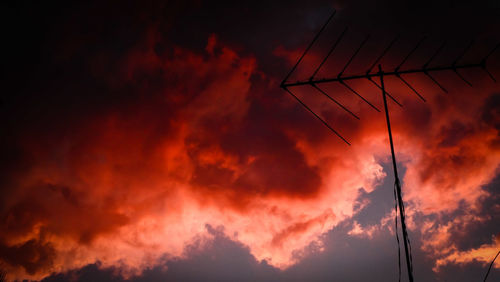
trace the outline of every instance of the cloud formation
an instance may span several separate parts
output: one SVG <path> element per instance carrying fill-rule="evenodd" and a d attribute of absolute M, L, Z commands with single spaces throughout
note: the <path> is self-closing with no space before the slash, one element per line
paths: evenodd
<path fill-rule="evenodd" d="M 370 201 L 359 202 L 359 192 L 372 193 L 386 176 L 381 165 L 389 159 L 384 118 L 350 93 L 333 85 L 324 87 L 361 116 L 359 123 L 309 89 L 299 89 L 298 94 L 326 119 L 353 141 L 353 146 L 347 147 L 278 88 L 281 77 L 274 75 L 256 55 L 246 53 L 235 44 L 226 43 L 216 34 L 205 37 L 204 50 L 174 44 L 166 39 L 160 27 L 151 25 L 134 45 L 116 54 L 104 48 L 84 55 L 82 81 L 55 86 L 45 81 L 39 82 L 41 93 L 53 100 L 41 105 L 43 115 L 34 110 L 37 97 L 22 106 L 29 111 L 28 121 L 18 123 L 5 143 L 11 148 L 9 165 L 5 165 L 0 216 L 0 256 L 10 278 L 35 279 L 97 263 L 103 268 L 114 267 L 126 278 L 166 262 L 191 256 L 186 246 L 209 246 L 216 234 L 206 225 L 220 227 L 217 232 L 244 246 L 257 261 L 284 270 L 301 261 L 311 246 L 323 251 L 322 235 L 359 213 Z M 401 110 L 390 103 L 398 158 L 406 170 L 403 181 L 410 230 L 421 235 L 423 249 L 438 266 L 449 263 L 465 263 L 475 259 L 484 262 L 497 245 L 487 242 L 464 251 L 449 242 L 454 226 L 483 220 L 484 214 L 479 212 L 483 199 L 491 194 L 483 188 L 497 175 L 500 157 L 498 89 L 485 80 L 473 90 L 451 80 L 450 95 L 442 95 L 428 80 L 413 78 L 428 100 L 428 104 L 418 104 L 400 82 L 388 80 L 388 86 L 405 107 Z M 377 226 L 362 226 L 355 220 L 349 235 L 372 240 L 382 228 L 390 228 L 392 215 L 388 213 Z M 74 63 L 83 52 L 72 37 L 64 42 L 58 67 Z M 274 50 L 274 60 L 287 68 L 293 64 L 299 49 L 279 45 Z M 381 108 L 378 92 L 369 84 L 353 83 L 352 87 L 360 91 Z M 454 219 L 445 219 L 459 210 L 466 213 Z M 320 58 L 319 51 L 314 51 L 311 60 Z M 59 105 L 61 96 L 69 105 Z M 306 70 L 299 70 L 298 76 L 306 74 Z M 325 72 L 333 70 L 333 66 L 327 66 Z"/>

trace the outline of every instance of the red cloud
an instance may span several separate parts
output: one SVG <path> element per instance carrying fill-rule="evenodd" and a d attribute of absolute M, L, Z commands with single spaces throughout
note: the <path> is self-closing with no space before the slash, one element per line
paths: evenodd
<path fill-rule="evenodd" d="M 1 213 L 0 254 L 13 278 L 41 278 L 52 272 L 81 267 L 99 260 L 103 266 L 121 266 L 125 274 L 133 274 L 160 263 L 163 259 L 182 256 L 184 246 L 205 232 L 205 225 L 223 226 L 231 238 L 247 245 L 254 256 L 278 267 L 286 267 L 296 262 L 293 253 L 319 240 L 320 235 L 354 214 L 358 187 L 370 192 L 385 176 L 379 163 L 387 158 L 388 152 L 383 116 L 369 110 L 362 102 L 344 92 L 344 101 L 361 113 L 362 122 L 357 123 L 324 102 L 320 96 L 306 90 L 302 93 L 314 107 L 354 140 L 352 147 L 346 147 L 278 89 L 277 79 L 260 72 L 255 58 L 239 55 L 229 47 L 222 45 L 212 35 L 204 53 L 200 54 L 175 46 L 171 55 L 160 55 L 155 52 L 156 41 L 152 39 L 126 54 L 113 76 L 102 78 L 111 91 L 131 93 L 128 99 L 96 113 L 87 113 L 60 131 L 23 131 L 18 140 L 26 165 L 18 167 L 10 176 L 11 189 Z M 458 88 L 455 96 L 439 96 L 427 83 L 419 82 L 431 100 L 427 105 L 413 106 L 413 97 L 404 94 L 402 86 L 393 88 L 405 105 L 405 111 L 391 108 L 395 127 L 396 149 L 407 168 L 404 191 L 411 207 L 422 213 L 438 213 L 456 209 L 461 200 L 473 207 L 485 192 L 480 188 L 495 176 L 499 161 L 498 138 L 498 107 L 492 107 L 491 89 L 476 90 L 474 102 L 459 102 L 471 93 Z M 364 84 L 352 84 L 358 89 L 372 94 L 371 99 L 380 102 L 376 91 Z"/>

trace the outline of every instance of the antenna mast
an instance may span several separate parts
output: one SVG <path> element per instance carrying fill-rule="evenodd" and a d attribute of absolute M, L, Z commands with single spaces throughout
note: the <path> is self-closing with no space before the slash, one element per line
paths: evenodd
<path fill-rule="evenodd" d="M 408 236 L 405 219 L 404 205 L 398 172 L 388 108 L 387 101 L 387 97 L 400 107 L 403 107 L 394 97 L 387 92 L 384 83 L 384 77 L 396 77 L 412 91 L 420 99 L 425 102 L 425 98 L 402 76 L 409 74 L 422 74 L 426 76 L 444 92 L 449 92 L 430 74 L 438 72 L 452 71 L 463 81 L 470 86 L 473 85 L 459 73 L 459 70 L 470 69 L 481 69 L 486 72 L 491 79 L 496 82 L 496 78 L 487 70 L 487 59 L 499 48 L 500 44 L 497 44 L 480 62 L 460 64 L 460 61 L 472 46 L 474 42 L 472 41 L 460 54 L 451 65 L 430 67 L 429 65 L 442 50 L 446 44 L 443 43 L 425 63 L 421 68 L 405 69 L 401 69 L 410 56 L 415 52 L 426 38 L 422 38 L 406 56 L 396 68 L 388 71 L 384 71 L 379 63 L 399 38 L 399 36 L 395 37 L 377 58 L 364 74 L 350 75 L 344 75 L 345 71 L 363 47 L 370 37 L 368 36 L 364 39 L 337 76 L 328 78 L 316 79 L 315 76 L 334 51 L 347 31 L 346 27 L 334 43 L 329 51 L 315 70 L 309 79 L 292 82 L 287 81 L 332 19 L 336 12 L 334 11 L 306 49 L 297 62 L 284 79 L 280 86 L 318 119 L 333 133 L 349 146 L 352 144 L 336 130 L 331 127 L 328 123 L 310 108 L 298 97 L 290 89 L 301 86 L 310 86 L 324 95 L 336 104 L 350 115 L 359 120 L 359 117 L 350 110 L 320 88 L 320 84 L 329 83 L 338 83 L 344 87 L 363 101 L 376 111 L 380 112 L 380 110 L 351 87 L 347 82 L 365 79 L 369 81 L 381 90 L 383 100 L 395 179 L 395 191 L 397 198 L 397 206 L 399 210 L 405 253 L 408 276 L 410 282 L 414 282 L 410 241 Z M 375 65 L 378 65 L 378 72 L 372 72 Z M 373 79 L 379 77 L 380 85 Z M 395 230 L 397 236 L 398 230 Z"/>

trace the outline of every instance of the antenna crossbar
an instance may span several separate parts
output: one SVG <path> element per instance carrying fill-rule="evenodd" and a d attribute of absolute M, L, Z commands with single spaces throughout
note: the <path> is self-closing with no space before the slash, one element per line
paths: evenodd
<path fill-rule="evenodd" d="M 325 83 L 340 82 L 350 80 L 363 79 L 371 79 L 376 77 L 380 77 L 380 75 L 387 76 L 400 76 L 404 74 L 411 74 L 426 73 L 440 71 L 454 71 L 459 69 L 480 68 L 485 68 L 484 61 L 479 63 L 466 64 L 458 65 L 444 66 L 402 70 L 384 71 L 381 73 L 371 73 L 355 75 L 339 76 L 328 78 L 317 79 L 309 80 L 305 80 L 293 82 L 285 82 L 284 80 L 280 87 L 285 88 L 306 85 L 320 84 Z"/>
<path fill-rule="evenodd" d="M 388 134 L 389 136 L 395 182 L 396 210 L 397 219 L 397 206 L 399 208 L 405 255 L 409 281 L 413 282 L 413 266 L 410 242 L 405 221 L 404 203 L 397 168 L 396 158 L 387 102 L 387 97 L 398 105 L 402 106 L 395 98 L 388 93 L 384 84 L 384 78 L 395 77 L 401 81 L 417 95 L 423 102 L 427 101 L 408 81 L 404 79 L 402 75 L 416 74 L 425 75 L 444 92 L 449 92 L 430 73 L 451 71 L 468 85 L 473 86 L 458 70 L 479 68 L 488 74 L 491 79 L 496 82 L 495 77 L 488 70 L 486 66 L 487 59 L 500 47 L 499 43 L 478 63 L 459 63 L 472 46 L 474 41 L 469 44 L 450 65 L 429 67 L 431 63 L 444 48 L 445 42 L 440 46 L 424 64 L 421 68 L 415 68 L 401 69 L 408 59 L 419 47 L 425 39 L 425 37 L 420 40 L 399 64 L 396 68 L 390 71 L 383 71 L 380 61 L 388 52 L 400 37 L 396 36 L 370 66 L 364 74 L 350 75 L 343 75 L 368 40 L 368 36 L 364 39 L 354 53 L 336 76 L 318 79 L 315 77 L 337 47 L 347 31 L 347 26 L 335 41 L 327 54 L 308 80 L 301 80 L 293 82 L 287 81 L 333 17 L 335 12 L 333 13 L 314 38 L 305 51 L 282 82 L 280 86 L 287 92 L 331 131 L 345 143 L 351 145 L 349 141 L 331 126 L 318 114 L 309 107 L 297 96 L 292 91 L 293 87 L 310 86 L 324 95 L 353 117 L 359 120 L 359 116 L 322 89 L 318 85 L 329 83 L 338 83 L 357 96 L 374 109 L 380 113 L 380 110 L 346 82 L 367 79 L 382 91 L 383 102 Z M 378 64 L 378 72 L 373 72 L 374 67 Z M 401 277 L 401 267 L 399 263 L 399 274 Z M 381 84 L 375 81 L 377 77 Z M 398 240 L 398 251 L 399 249 L 399 238 Z M 396 229 L 396 239 L 398 234 Z"/>

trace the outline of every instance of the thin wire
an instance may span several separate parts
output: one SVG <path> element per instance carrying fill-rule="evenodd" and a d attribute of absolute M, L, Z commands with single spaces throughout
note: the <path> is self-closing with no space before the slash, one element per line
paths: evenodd
<path fill-rule="evenodd" d="M 395 75 L 408 87 L 424 102 L 426 102 L 426 100 L 413 86 L 409 83 L 399 74 Z"/>
<path fill-rule="evenodd" d="M 398 39 L 400 37 L 399 33 L 391 42 L 389 45 L 376 60 L 370 67 L 366 73 L 369 74 L 371 71 L 375 66 L 385 55 L 393 45 Z"/>
<path fill-rule="evenodd" d="M 448 93 L 448 92 L 436 79 L 427 72 L 425 70 L 424 74 L 432 80 L 443 92 Z"/>
<path fill-rule="evenodd" d="M 302 60 L 306 54 L 310 49 L 323 31 L 329 23 L 336 13 L 336 10 L 334 10 L 332 14 L 318 32 L 313 39 L 297 62 L 293 67 L 289 73 L 287 75 L 283 81 L 282 84 L 284 84 L 295 70 Z"/>
<path fill-rule="evenodd" d="M 385 92 L 387 96 L 388 97 L 395 103 L 399 106 L 402 107 L 404 106 L 400 103 L 391 95 L 386 91 Z M 366 79 L 368 79 L 371 83 L 372 82 L 375 86 L 381 90 L 382 90 L 382 87 L 378 84 L 370 77 Z"/>
<path fill-rule="evenodd" d="M 409 254 L 409 267 L 411 272 L 413 273 L 413 267 L 412 250 L 411 243 L 406 229 L 401 230 L 404 234 L 404 236 L 406 239 L 407 244 L 409 248 L 408 252 Z M 404 203 L 402 201 L 401 206 L 400 213 L 406 218 Z M 397 184 L 395 185 L 399 184 L 400 187 L 400 184 L 399 179 L 396 179 Z"/>
<path fill-rule="evenodd" d="M 398 207 L 397 199 L 396 183 L 394 183 L 394 187 L 393 192 L 394 192 L 395 208 L 395 231 L 398 249 L 398 282 L 401 282 L 401 253 L 399 236 L 398 231 L 398 216 L 397 214 L 398 210 L 397 205 Z"/>
<path fill-rule="evenodd" d="M 330 49 L 326 56 L 323 59 L 319 66 L 316 68 L 311 77 L 310 80 L 313 80 L 315 76 L 318 72 L 320 69 L 328 59 L 342 39 L 344 35 L 348 29 L 346 26 L 345 28 L 341 34 L 337 39 Z"/>
<path fill-rule="evenodd" d="M 343 105 L 339 102 L 329 95 L 324 91 L 320 88 L 314 84 L 311 84 L 311 86 L 327 97 L 332 101 L 335 103 L 343 109 L 354 117 L 359 120 L 360 119 L 358 116 L 348 109 Z"/>
<path fill-rule="evenodd" d="M 455 69 L 453 70 L 456 75 L 463 81 L 470 86 L 473 87 L 473 85 L 468 81 Z"/>
<path fill-rule="evenodd" d="M 439 54 L 446 44 L 446 40 L 435 52 L 431 57 L 423 66 L 423 68 L 427 68 L 427 67 L 438 54 Z"/>
<path fill-rule="evenodd" d="M 350 146 L 351 144 L 342 136 L 335 130 L 324 120 L 317 114 L 311 109 L 301 100 L 287 88 L 285 86 L 284 90 L 287 92 L 294 98 L 307 110 L 311 113 L 329 129 L 337 136 L 348 145 Z"/>
<path fill-rule="evenodd" d="M 486 62 L 489 57 L 500 47 L 500 43 L 498 43 L 485 57 L 485 58 L 481 61 Z"/>
<path fill-rule="evenodd" d="M 416 45 L 408 54 L 403 60 L 396 68 L 395 70 L 398 71 L 401 67 L 408 59 L 418 48 L 421 44 L 426 38 L 427 37 L 423 37 Z"/>
<path fill-rule="evenodd" d="M 453 66 L 457 64 L 459 60 L 461 60 L 463 57 L 468 51 L 472 46 L 474 44 L 474 40 L 471 40 L 471 41 L 463 51 L 455 60 L 453 63 Z"/>
<path fill-rule="evenodd" d="M 490 265 L 483 281 L 484 282 L 485 282 L 487 278 L 494 263 L 497 257 L 499 256 L 500 252 L 500 250 L 494 258 Z"/>
<path fill-rule="evenodd" d="M 363 41 L 355 52 L 348 61 L 341 71 L 338 75 L 338 77 L 341 77 L 342 75 L 353 60 L 357 55 L 362 48 L 368 40 L 369 38 L 369 34 Z"/>
<path fill-rule="evenodd" d="M 488 70 L 484 64 L 482 67 L 482 68 L 495 83 L 497 82 L 495 78 Z"/>
<path fill-rule="evenodd" d="M 347 88 L 349 90 L 360 98 L 370 106 L 378 112 L 380 112 L 380 110 L 375 106 L 367 100 L 343 81 L 340 81 L 340 84 Z"/>

